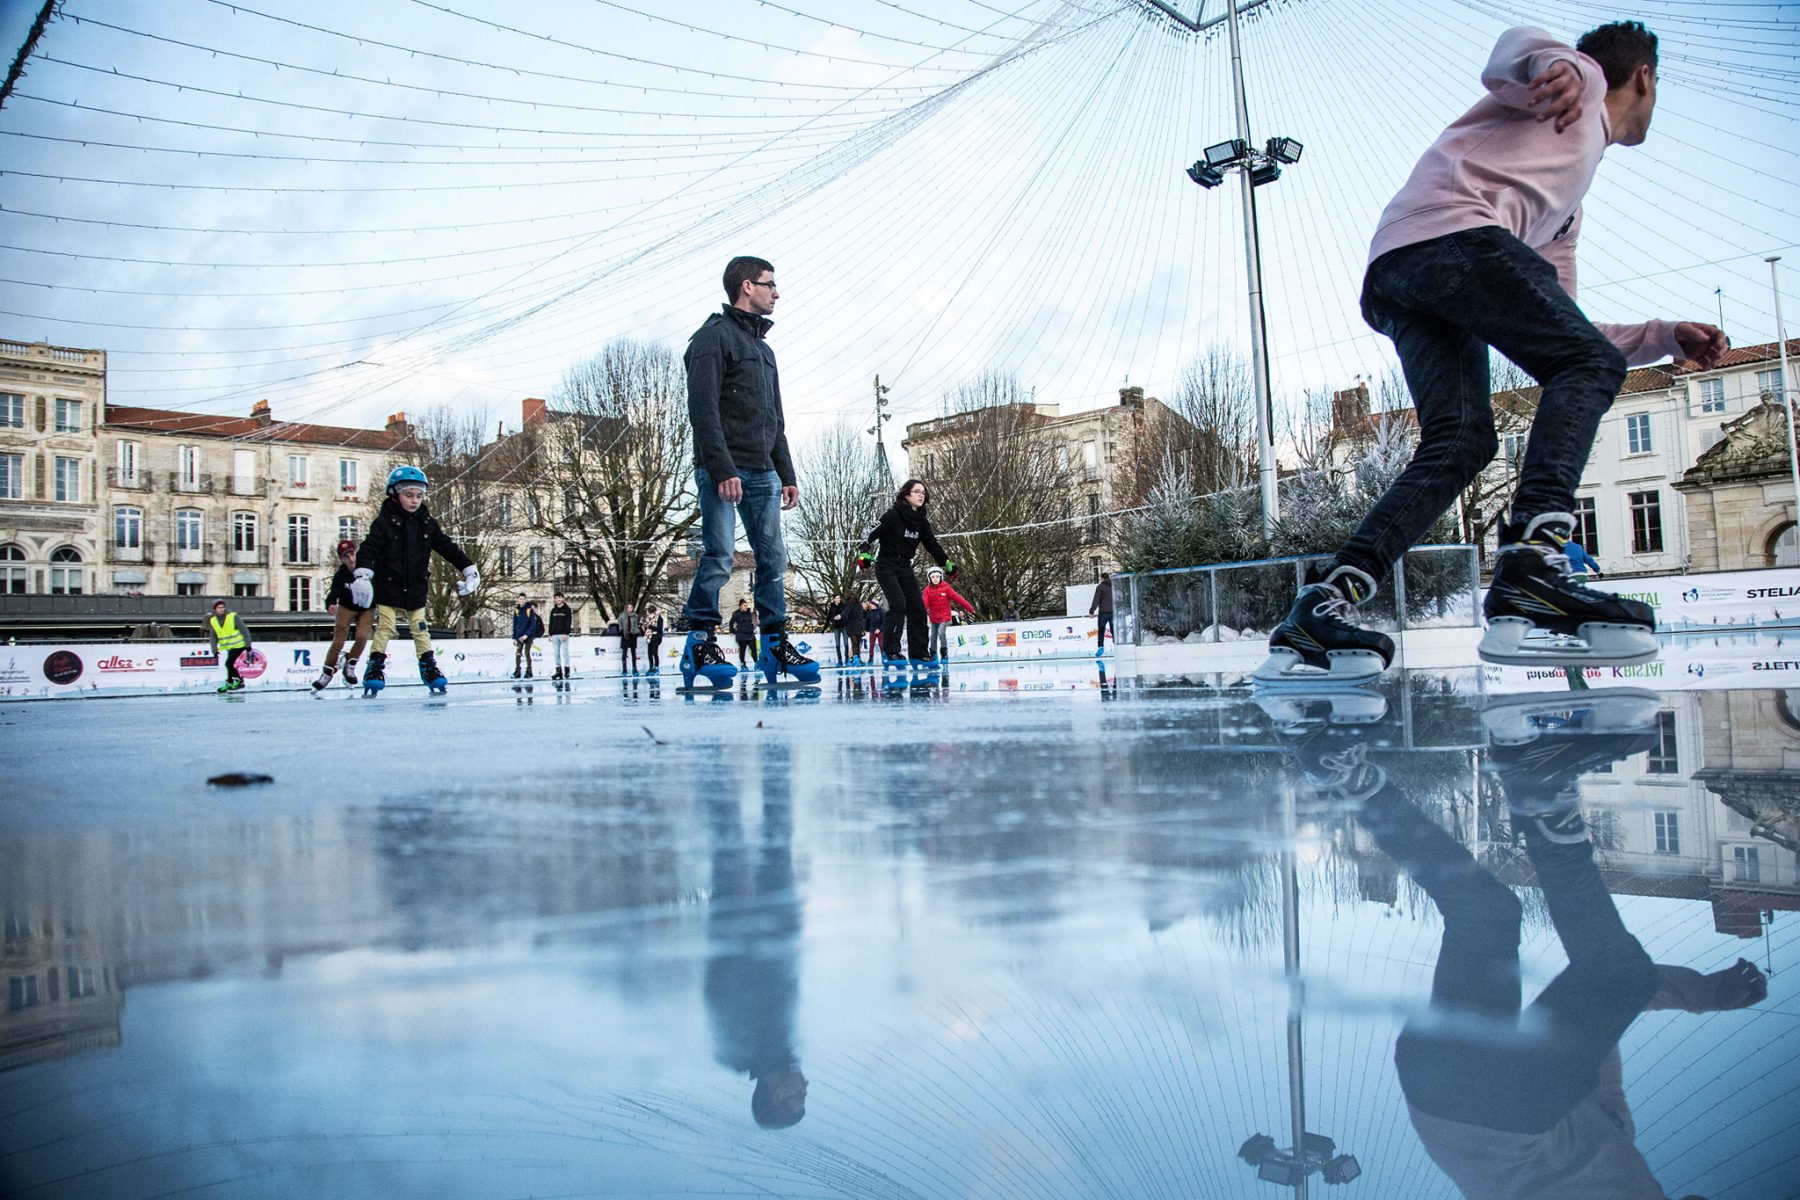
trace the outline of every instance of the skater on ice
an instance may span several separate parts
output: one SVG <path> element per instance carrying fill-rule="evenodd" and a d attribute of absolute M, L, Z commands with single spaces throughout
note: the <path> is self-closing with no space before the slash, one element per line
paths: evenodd
<path fill-rule="evenodd" d="M 923 595 L 912 562 L 921 544 L 943 570 L 946 581 L 953 581 L 959 572 L 936 539 L 928 514 L 929 494 L 925 484 L 917 479 L 908 479 L 900 488 L 893 504 L 857 546 L 859 571 L 873 569 L 888 605 L 885 626 L 881 632 L 881 642 L 887 663 L 900 663 L 910 658 L 914 664 L 923 665 L 929 660 L 927 618 Z M 900 631 L 903 624 L 906 630 L 906 655 L 901 653 Z"/>
<path fill-rule="evenodd" d="M 357 669 L 372 632 L 374 614 L 370 609 L 357 606 L 351 598 L 357 547 L 354 541 L 344 538 L 336 547 L 338 565 L 326 597 L 326 609 L 334 615 L 334 632 L 321 673 L 311 685 L 316 692 L 324 690 L 337 672 L 341 652 L 352 631 L 355 639 L 349 654 L 343 661 L 342 673 L 345 684 L 354 688 L 358 682 Z"/>
<path fill-rule="evenodd" d="M 209 637 L 214 657 L 222 656 L 227 675 L 225 682 L 216 690 L 221 693 L 242 690 L 245 685 L 238 665 L 240 658 L 250 651 L 251 641 L 249 630 L 229 608 L 226 599 L 217 599 L 212 606 L 212 614 L 208 621 Z"/>
<path fill-rule="evenodd" d="M 570 674 L 570 661 L 569 646 L 572 628 L 572 611 L 563 592 L 554 593 L 548 624 L 548 636 L 553 656 L 553 681 L 567 680 Z"/>
<path fill-rule="evenodd" d="M 633 603 L 627 603 L 618 620 L 620 632 L 620 657 L 622 673 L 628 675 L 637 675 L 640 671 L 638 643 L 642 634 L 642 620 Z"/>
<path fill-rule="evenodd" d="M 533 603 L 523 591 L 517 595 L 512 622 L 512 637 L 515 644 L 515 666 L 512 678 L 521 679 L 521 669 L 525 678 L 533 678 L 532 650 L 534 641 L 544 635 L 544 624 Z"/>
<path fill-rule="evenodd" d="M 948 659 L 948 647 L 947 630 L 953 622 L 954 608 L 958 607 L 972 615 L 975 611 L 972 605 L 954 589 L 946 579 L 944 568 L 933 566 L 927 573 L 928 583 L 923 593 L 929 623 L 928 656 L 934 663 L 945 664 Z"/>
<path fill-rule="evenodd" d="M 799 505 L 799 488 L 787 441 L 776 361 L 766 339 L 779 294 L 769 261 L 742 255 L 728 262 L 722 279 L 728 302 L 693 334 L 684 357 L 696 463 L 695 474 L 701 517 L 702 552 L 680 622 L 686 637 L 680 661 L 685 686 L 692 688 L 699 677 L 717 689 L 729 686 L 737 672 L 717 647 L 718 597 L 731 572 L 738 516 L 742 516 L 755 560 L 753 590 L 764 643 L 756 665 L 772 684 L 783 674 L 805 683 L 817 682 L 820 668 L 795 648 L 788 638 L 784 576 L 787 564 L 780 514 Z"/>
<path fill-rule="evenodd" d="M 1656 656 L 1654 613 L 1648 606 L 1585 588 L 1571 576 L 1565 548 L 1573 531 L 1574 493 L 1601 419 L 1618 393 L 1628 367 L 1678 354 L 1704 368 L 1717 365 L 1728 345 L 1722 330 L 1694 320 L 1596 326 L 1576 304 L 1576 249 L 1585 194 L 1608 145 L 1638 146 L 1646 139 L 1657 97 L 1657 41 L 1639 22 L 1618 22 L 1591 30 L 1572 48 L 1539 29 L 1514 28 L 1501 35 L 1481 76 L 1488 93 L 1440 135 L 1382 215 L 1371 247 L 1361 303 L 1367 323 L 1393 340 L 1416 407 L 1420 441 L 1411 461 L 1336 555 L 1322 581 L 1302 587 L 1287 617 L 1272 634 L 1260 681 L 1324 678 L 1348 682 L 1377 676 L 1393 661 L 1392 639 L 1354 624 L 1354 610 L 1372 597 L 1395 564 L 1497 453 L 1490 398 L 1489 346 L 1532 374 L 1543 388 L 1484 608 L 1489 626 L 1478 653 L 1502 663 L 1636 663 Z"/>
<path fill-rule="evenodd" d="M 660 675 L 660 648 L 666 632 L 665 619 L 655 605 L 646 605 L 643 616 L 643 625 L 646 638 L 647 674 L 653 676 Z"/>
<path fill-rule="evenodd" d="M 736 643 L 739 669 L 745 669 L 756 655 L 757 626 L 756 616 L 747 599 L 740 599 L 728 622 L 728 628 Z"/>
<path fill-rule="evenodd" d="M 385 688 L 386 647 L 403 621 L 414 642 L 421 679 L 435 694 L 446 690 L 447 682 L 436 662 L 425 611 L 432 553 L 440 555 L 462 574 L 455 586 L 458 596 L 472 595 L 480 587 L 480 574 L 471 559 L 443 530 L 424 504 L 429 482 L 424 472 L 413 466 L 395 467 L 388 476 L 386 497 L 357 555 L 351 590 L 351 603 L 376 609 L 375 629 L 363 683 L 365 695 L 372 695 Z"/>
<path fill-rule="evenodd" d="M 1096 633 L 1096 657 L 1104 656 L 1107 634 L 1112 630 L 1115 610 L 1113 586 L 1110 572 L 1103 572 L 1092 599 L 1088 615 L 1097 618 Z"/>

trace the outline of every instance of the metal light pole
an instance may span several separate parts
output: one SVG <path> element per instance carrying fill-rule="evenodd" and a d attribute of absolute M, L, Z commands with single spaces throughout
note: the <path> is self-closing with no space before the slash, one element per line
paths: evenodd
<path fill-rule="evenodd" d="M 1275 521 L 1279 518 L 1278 473 L 1272 442 L 1272 402 L 1264 317 L 1258 225 L 1254 195 L 1254 183 L 1248 170 L 1240 171 L 1243 201 L 1252 349 L 1253 382 L 1256 396 L 1260 488 L 1265 536 L 1272 535 Z M 1238 137 L 1247 146 L 1252 145 L 1241 54 L 1237 0 L 1226 0 Z"/>
<path fill-rule="evenodd" d="M 1796 502 L 1795 527 L 1796 548 L 1800 551 L 1800 458 L 1796 452 L 1792 388 L 1788 362 L 1787 343 L 1776 264 L 1781 260 L 1778 254 L 1764 259 L 1770 266 L 1780 360 L 1782 401 L 1787 423 L 1789 456 Z"/>
<path fill-rule="evenodd" d="M 1294 787 L 1291 781 L 1284 781 L 1282 872 L 1283 888 L 1284 972 L 1288 981 L 1287 1047 L 1290 1114 L 1294 1151 L 1297 1158 L 1304 1152 L 1306 1132 L 1302 1043 L 1302 1000 L 1299 955 L 1299 906 L 1296 839 L 1298 835 L 1295 807 Z M 1304 1169 L 1293 1182 L 1294 1200 L 1308 1200 L 1307 1173 Z"/>

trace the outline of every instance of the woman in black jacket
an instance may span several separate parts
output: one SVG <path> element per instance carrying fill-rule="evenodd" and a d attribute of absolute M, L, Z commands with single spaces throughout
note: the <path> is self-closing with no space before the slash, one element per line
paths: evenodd
<path fill-rule="evenodd" d="M 927 515 L 928 491 L 922 480 L 908 479 L 899 490 L 895 502 L 858 546 L 858 566 L 865 571 L 872 563 L 878 583 L 887 601 L 887 614 L 882 634 L 883 649 L 888 662 L 900 661 L 900 626 L 906 626 L 907 657 L 920 664 L 928 659 L 928 629 L 922 591 L 912 565 L 915 552 L 921 544 L 945 571 L 946 580 L 954 580 L 958 572 L 936 539 Z M 870 546 L 879 546 L 879 553 L 871 557 Z"/>

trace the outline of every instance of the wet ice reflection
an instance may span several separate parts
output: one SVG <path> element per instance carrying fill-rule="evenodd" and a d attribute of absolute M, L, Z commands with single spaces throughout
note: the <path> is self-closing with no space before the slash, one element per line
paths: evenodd
<path fill-rule="evenodd" d="M 1657 963 L 1713 974 L 1743 957 L 1774 969 L 1772 999 L 1739 1013 L 1635 1012 L 1644 974 L 1565 959 L 1567 904 L 1539 887 L 1545 849 L 1508 807 L 1518 787 L 1471 676 L 1408 676 L 1322 709 L 1293 699 L 1260 705 L 1214 679 L 1110 679 L 1081 668 L 956 671 L 918 688 L 829 675 L 820 692 L 695 699 L 607 680 L 566 688 L 458 688 L 439 704 L 126 702 L 8 709 L 21 787 L 0 811 L 0 890 L 7 908 L 3 1176 L 32 1195 L 279 1194 L 760 1194 L 806 1196 L 1239 1196 L 1281 1193 L 1236 1156 L 1253 1132 L 1289 1144 L 1288 998 L 1299 994 L 1307 1126 L 1357 1158 L 1366 1195 L 1455 1196 L 1442 1146 L 1420 1142 L 1420 1120 L 1493 1131 L 1595 1093 L 1572 1052 L 1556 1101 L 1522 1099 L 1501 1118 L 1457 1055 L 1497 1053 L 1508 1030 L 1566 1050 L 1570 1036 L 1531 1003 L 1547 987 L 1581 995 L 1576 1024 L 1611 1015 L 1582 1046 L 1599 1079 L 1616 1041 L 1639 1154 L 1670 1195 L 1775 1196 L 1796 1130 L 1787 912 L 1793 908 L 1795 727 L 1773 692 L 1655 696 L 1630 748 L 1579 737 L 1572 785 L 1598 856 L 1565 872 L 1604 962 L 1624 961 L 1622 929 Z M 1281 852 L 1295 860 L 1300 989 L 1283 969 Z M 277 782 L 254 795 L 210 796 L 198 781 L 227 769 L 266 770 Z"/>

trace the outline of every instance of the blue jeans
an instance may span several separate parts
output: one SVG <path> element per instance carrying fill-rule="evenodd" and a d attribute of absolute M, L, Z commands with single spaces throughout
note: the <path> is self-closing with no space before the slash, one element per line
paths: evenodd
<path fill-rule="evenodd" d="M 1504 229 L 1489 225 L 1389 251 L 1368 267 L 1361 302 L 1366 322 L 1394 341 L 1418 415 L 1420 440 L 1412 459 L 1339 552 L 1337 559 L 1382 580 L 1396 560 L 1422 537 L 1497 453 L 1489 377 L 1489 346 L 1499 351 L 1543 385 L 1512 506 L 1515 522 L 1550 512 L 1568 512 L 1601 419 L 1622 386 L 1627 368 L 1623 354 L 1597 330 L 1563 289 L 1551 264 Z"/>
<path fill-rule="evenodd" d="M 712 630 L 721 622 L 717 596 L 731 575 L 737 518 L 741 513 L 755 562 L 753 592 L 761 627 L 766 634 L 785 630 L 786 614 L 784 576 L 788 564 L 781 529 L 781 481 L 775 470 L 740 471 L 744 498 L 735 506 L 718 495 L 715 481 L 704 468 L 696 467 L 695 477 L 701 515 L 702 553 L 682 616 L 685 628 Z"/>

